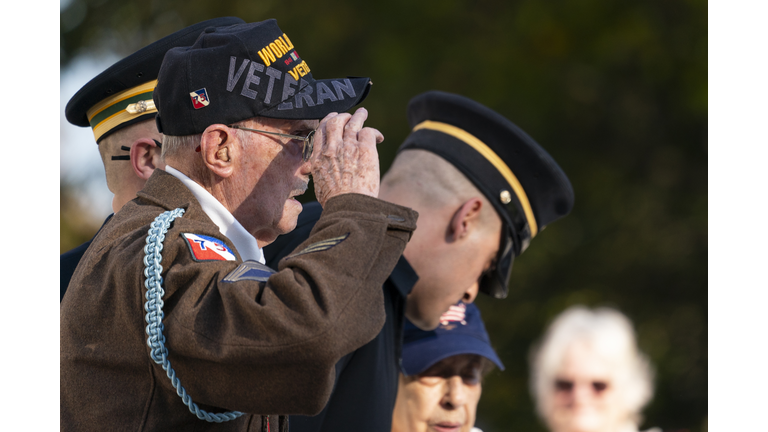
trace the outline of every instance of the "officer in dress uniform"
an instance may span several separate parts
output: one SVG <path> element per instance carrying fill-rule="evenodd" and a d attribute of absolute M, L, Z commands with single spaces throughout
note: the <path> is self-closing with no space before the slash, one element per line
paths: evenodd
<path fill-rule="evenodd" d="M 187 27 L 150 44 L 112 65 L 83 86 L 70 100 L 65 109 L 66 118 L 74 126 L 91 127 L 104 165 L 108 188 L 114 194 L 112 208 L 115 213 L 126 203 L 135 197 L 155 168 L 164 168 L 160 148 L 163 136 L 157 130 L 154 120 L 157 110 L 152 99 L 157 78 L 164 55 L 170 48 L 191 46 L 205 28 L 244 23 L 242 19 L 234 17 L 224 17 L 207 20 Z M 77 266 L 92 240 L 60 255 L 60 294 L 62 299 Z M 103 223 L 110 221 L 111 215 Z"/>
<path fill-rule="evenodd" d="M 524 251 L 545 226 L 568 214 L 573 206 L 574 194 L 568 178 L 548 153 L 520 128 L 499 114 L 475 101 L 459 95 L 431 90 L 412 99 L 406 112 L 412 131 L 400 148 L 391 167 L 382 179 L 380 199 L 415 208 L 419 213 L 419 224 L 401 259 L 383 286 L 387 318 L 384 328 L 374 340 L 341 360 L 336 366 L 337 380 L 333 395 L 321 414 L 313 417 L 296 416 L 291 418 L 293 432 L 342 431 L 371 431 L 390 432 L 400 369 L 402 329 L 405 316 L 420 329 L 431 330 L 438 326 L 441 315 L 459 301 L 471 303 L 479 291 L 498 299 L 506 297 L 513 259 Z M 318 204 L 306 204 L 295 231 L 282 237 L 265 249 L 267 262 L 274 266 L 308 235 L 322 211 Z"/>

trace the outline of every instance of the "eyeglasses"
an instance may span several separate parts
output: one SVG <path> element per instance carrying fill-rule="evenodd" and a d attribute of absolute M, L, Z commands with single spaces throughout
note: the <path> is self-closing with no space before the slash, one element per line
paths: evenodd
<path fill-rule="evenodd" d="M 243 130 L 274 135 L 290 138 L 295 140 L 299 140 L 303 141 L 302 157 L 304 162 L 307 162 L 310 158 L 313 151 L 314 137 L 316 130 L 313 130 L 308 133 L 306 137 L 303 137 L 295 135 L 285 134 L 274 132 L 247 128 L 240 126 L 234 125 L 230 125 L 229 127 Z"/>

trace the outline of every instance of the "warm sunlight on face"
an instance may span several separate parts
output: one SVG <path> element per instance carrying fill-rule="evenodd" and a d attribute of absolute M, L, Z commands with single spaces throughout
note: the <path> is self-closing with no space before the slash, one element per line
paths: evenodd
<path fill-rule="evenodd" d="M 393 417 L 393 432 L 469 432 L 474 425 L 477 405 L 481 395 L 481 383 L 483 364 L 483 359 L 480 355 L 464 354 L 447 358 L 437 363 L 422 373 L 414 376 L 400 375 L 397 399 Z"/>

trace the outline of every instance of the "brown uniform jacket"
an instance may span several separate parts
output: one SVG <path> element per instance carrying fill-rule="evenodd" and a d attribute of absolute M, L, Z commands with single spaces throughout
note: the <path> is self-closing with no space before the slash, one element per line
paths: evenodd
<path fill-rule="evenodd" d="M 180 207 L 187 211 L 173 222 L 162 245 L 164 331 L 171 364 L 192 400 L 205 410 L 214 413 L 235 410 L 251 414 L 317 414 L 325 405 L 333 386 L 335 362 L 374 338 L 385 321 L 382 285 L 394 267 L 415 227 L 417 214 L 409 209 L 355 193 L 330 198 L 311 236 L 296 251 L 315 245 L 312 252 L 288 256 L 266 282 L 248 280 L 224 281 L 228 274 L 234 280 L 242 263 L 233 244 L 222 235 L 187 188 L 172 175 L 157 169 L 135 200 L 127 204 L 96 236 L 73 276 L 66 298 L 61 303 L 60 352 L 60 419 L 62 431 L 145 431 L 168 430 L 201 431 L 260 430 L 261 417 L 250 414 L 226 423 L 209 423 L 194 416 L 176 393 L 162 367 L 150 359 L 145 328 L 144 248 L 150 223 L 162 212 Z M 200 234 L 222 240 L 239 258 L 235 261 L 196 261 L 182 233 Z M 317 242 L 348 235 L 345 239 L 329 248 L 318 247 Z"/>

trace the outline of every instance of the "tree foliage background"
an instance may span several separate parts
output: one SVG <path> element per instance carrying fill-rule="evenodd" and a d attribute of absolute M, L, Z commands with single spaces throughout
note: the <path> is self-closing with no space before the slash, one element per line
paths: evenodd
<path fill-rule="evenodd" d="M 238 16 L 249 22 L 276 18 L 318 78 L 370 76 L 375 84 L 363 105 L 371 112 L 367 125 L 381 129 L 387 140 L 379 146 L 383 172 L 389 166 L 396 150 L 409 131 L 405 115 L 406 104 L 415 94 L 434 89 L 461 94 L 483 103 L 515 122 L 547 149 L 571 179 L 576 197 L 573 213 L 543 231 L 514 265 L 509 298 L 502 300 L 478 298 L 492 340 L 507 369 L 494 372 L 485 383 L 476 424 L 487 432 L 512 430 L 543 431 L 528 390 L 528 352 L 552 318 L 572 304 L 614 306 L 628 315 L 635 323 L 641 349 L 649 355 L 656 369 L 656 397 L 646 409 L 644 427 L 659 426 L 667 430 L 707 431 L 707 2 L 702 0 L 473 0 L 392 0 L 384 3 L 341 0 L 331 2 L 230 0 L 223 2 L 204 0 L 71 0 L 60 12 L 61 69 L 65 69 L 77 56 L 125 55 L 187 25 L 218 16 Z M 79 216 L 85 210 L 72 203 L 78 187 L 61 182 L 61 248 L 63 252 L 90 238 L 99 226 L 84 227 Z"/>

